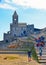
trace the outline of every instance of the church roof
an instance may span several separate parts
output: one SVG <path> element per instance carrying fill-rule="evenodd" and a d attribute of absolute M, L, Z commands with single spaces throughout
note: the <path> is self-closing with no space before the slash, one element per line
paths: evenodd
<path fill-rule="evenodd" d="M 17 14 L 16 10 L 13 15 L 17 15 Z"/>

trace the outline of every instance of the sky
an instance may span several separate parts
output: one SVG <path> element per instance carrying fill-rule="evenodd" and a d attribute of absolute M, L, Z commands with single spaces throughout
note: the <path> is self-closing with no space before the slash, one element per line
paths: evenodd
<path fill-rule="evenodd" d="M 5 33 L 10 30 L 10 23 L 12 23 L 12 16 L 15 11 L 17 12 L 19 19 L 19 21 L 17 22 L 22 23 L 23 22 L 29 24 L 34 24 L 35 29 L 36 28 L 40 28 L 41 29 L 45 27 L 46 27 L 46 0 L 0 0 L 0 40 L 4 39 L 3 38 L 3 33 Z"/>

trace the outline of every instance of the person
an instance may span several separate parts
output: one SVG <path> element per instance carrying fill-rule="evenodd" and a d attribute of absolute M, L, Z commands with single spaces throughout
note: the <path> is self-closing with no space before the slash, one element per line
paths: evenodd
<path fill-rule="evenodd" d="M 39 50 L 40 60 L 42 57 L 42 45 L 41 47 L 40 45 Z"/>
<path fill-rule="evenodd" d="M 42 36 L 39 36 L 41 37 L 37 37 L 39 38 L 34 40 L 37 42 L 36 46 L 39 50 L 40 60 L 42 57 L 42 50 L 44 49 L 42 49 L 45 45 L 44 39 L 46 39 Z"/>
<path fill-rule="evenodd" d="M 28 59 L 29 63 L 31 60 L 31 56 L 32 54 L 30 48 L 28 51 Z"/>
<path fill-rule="evenodd" d="M 45 45 L 44 40 L 43 42 L 42 40 L 40 44 L 43 48 Z"/>

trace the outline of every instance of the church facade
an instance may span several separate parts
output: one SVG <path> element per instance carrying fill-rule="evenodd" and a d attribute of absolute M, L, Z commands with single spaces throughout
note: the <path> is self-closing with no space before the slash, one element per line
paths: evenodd
<path fill-rule="evenodd" d="M 17 37 L 27 37 L 34 33 L 34 25 L 32 24 L 33 25 L 28 25 L 25 23 L 19 23 L 18 20 L 18 15 L 16 11 L 15 11 L 12 17 L 12 21 L 13 21 L 10 25 L 10 31 L 9 31 L 6 33 L 4 33 L 4 42 L 7 42 L 5 43 L 10 42 L 11 42 L 15 40 L 16 40 Z"/>

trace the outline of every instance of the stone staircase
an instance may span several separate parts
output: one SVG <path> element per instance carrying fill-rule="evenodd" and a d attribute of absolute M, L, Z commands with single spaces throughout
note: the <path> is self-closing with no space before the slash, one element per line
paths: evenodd
<path fill-rule="evenodd" d="M 45 45 L 42 49 L 42 57 L 41 60 L 39 54 L 39 50 L 35 45 L 36 52 L 38 56 L 39 62 L 40 63 L 46 63 L 46 42 Z"/>

